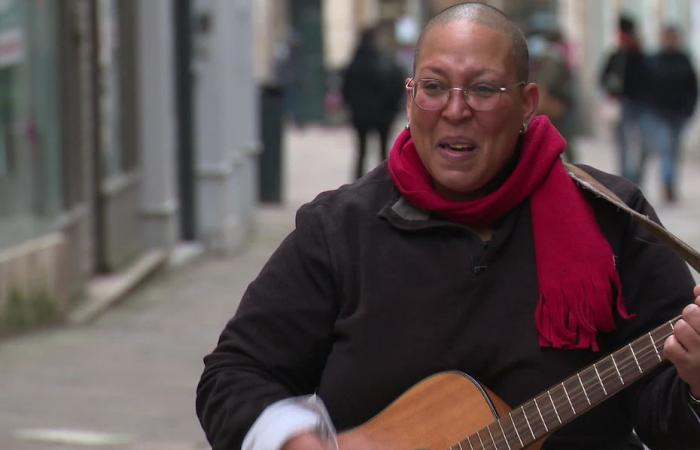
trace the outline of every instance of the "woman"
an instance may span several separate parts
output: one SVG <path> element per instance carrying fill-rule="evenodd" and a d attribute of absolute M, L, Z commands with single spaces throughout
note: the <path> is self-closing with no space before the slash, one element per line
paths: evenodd
<path fill-rule="evenodd" d="M 197 398 L 197 412 L 213 448 L 282 449 L 286 450 L 335 448 L 333 425 L 338 431 L 339 448 L 391 448 L 347 431 L 369 420 L 415 383 L 437 372 L 458 370 L 472 375 L 510 405 L 518 405 L 680 312 L 693 298 L 662 351 L 673 364 L 635 384 L 546 437 L 544 449 L 620 449 L 629 442 L 633 427 L 651 447 L 692 448 L 700 441 L 700 424 L 691 395 L 700 396 L 700 287 L 695 288 L 684 262 L 618 209 L 576 187 L 559 160 L 566 144 L 546 118 L 533 117 L 538 98 L 537 86 L 528 82 L 527 47 L 520 31 L 499 11 L 481 4 L 463 4 L 447 9 L 429 22 L 418 43 L 413 77 L 406 82 L 408 126 L 398 137 L 388 160 L 357 183 L 324 193 L 298 211 L 296 229 L 284 241 L 246 293 L 235 317 L 226 327 L 214 352 L 207 356 Z M 656 217 L 638 189 L 624 179 L 586 168 L 639 212 Z M 584 398 L 577 397 L 568 403 L 576 408 Z"/>

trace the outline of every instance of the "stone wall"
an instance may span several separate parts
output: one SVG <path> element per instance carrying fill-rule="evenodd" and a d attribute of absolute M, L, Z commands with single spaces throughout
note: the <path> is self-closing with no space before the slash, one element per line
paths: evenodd
<path fill-rule="evenodd" d="M 58 319 L 67 310 L 69 288 L 66 283 L 68 279 L 66 259 L 67 243 L 61 233 L 53 233 L 0 252 L 0 334 L 17 331 Z"/>

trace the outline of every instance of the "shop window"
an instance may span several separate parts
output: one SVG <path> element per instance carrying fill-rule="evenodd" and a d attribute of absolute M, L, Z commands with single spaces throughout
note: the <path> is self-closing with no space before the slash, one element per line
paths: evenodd
<path fill-rule="evenodd" d="M 135 31 L 132 24 L 134 11 L 132 3 L 115 0 L 97 0 L 98 12 L 99 46 L 98 50 L 99 72 L 99 84 L 101 125 L 102 173 L 105 179 L 129 172 L 137 167 L 135 147 L 133 118 L 134 106 L 130 103 L 133 99 L 133 55 L 130 49 Z"/>
<path fill-rule="evenodd" d="M 62 204 L 60 125 L 58 110 L 57 41 L 57 2 L 52 1 L 0 0 L 0 250 L 37 236 L 51 230 Z"/>

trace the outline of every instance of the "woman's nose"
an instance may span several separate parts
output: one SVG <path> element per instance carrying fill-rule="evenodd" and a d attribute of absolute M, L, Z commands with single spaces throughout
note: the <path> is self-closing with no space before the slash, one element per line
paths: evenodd
<path fill-rule="evenodd" d="M 467 104 L 466 99 L 465 92 L 461 90 L 451 90 L 449 94 L 448 101 L 443 111 L 443 116 L 452 121 L 460 120 L 473 114 L 472 108 Z"/>

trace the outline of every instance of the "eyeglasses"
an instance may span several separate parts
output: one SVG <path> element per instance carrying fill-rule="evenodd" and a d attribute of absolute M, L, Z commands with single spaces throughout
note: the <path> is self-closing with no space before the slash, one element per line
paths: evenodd
<path fill-rule="evenodd" d="M 465 88 L 453 88 L 436 79 L 417 79 L 409 78 L 406 83 L 406 89 L 412 89 L 413 99 L 414 103 L 421 109 L 430 111 L 439 110 L 445 107 L 448 103 L 452 91 L 460 91 L 466 104 L 475 111 L 488 111 L 495 108 L 499 102 L 501 94 L 514 89 L 520 86 L 524 86 L 527 82 L 521 81 L 512 85 L 501 87 L 492 85 L 488 83 L 477 83 Z"/>

